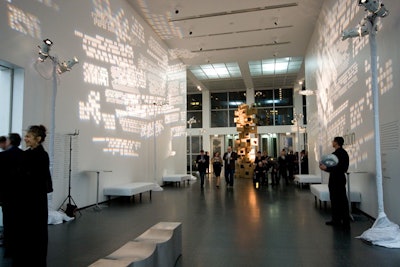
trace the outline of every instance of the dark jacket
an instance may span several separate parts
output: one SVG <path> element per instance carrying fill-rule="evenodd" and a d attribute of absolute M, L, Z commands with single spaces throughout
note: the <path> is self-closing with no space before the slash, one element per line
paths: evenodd
<path fill-rule="evenodd" d="M 229 165 L 228 162 L 227 156 L 229 154 L 226 152 L 224 153 L 223 157 L 225 168 L 225 169 L 229 169 L 234 170 L 235 168 L 235 161 L 237 160 L 237 156 L 238 157 L 236 152 L 232 151 L 231 154 L 230 160 L 229 161 Z"/>

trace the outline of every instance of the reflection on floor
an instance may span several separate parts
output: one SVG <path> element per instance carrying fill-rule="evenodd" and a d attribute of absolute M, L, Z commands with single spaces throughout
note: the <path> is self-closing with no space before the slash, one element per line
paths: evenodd
<path fill-rule="evenodd" d="M 381 266 L 399 266 L 400 254 L 398 250 L 367 245 L 356 237 L 372 226 L 371 219 L 355 213 L 350 232 L 324 225 L 330 218 L 330 210 L 325 210 L 315 206 L 314 199 L 308 188 L 299 188 L 292 184 L 258 189 L 254 188 L 251 180 L 236 178 L 234 188 L 226 189 L 224 182 L 220 188 L 216 188 L 214 179 L 209 178 L 203 191 L 197 182 L 182 187 L 166 186 L 162 192 L 155 192 L 150 200 L 148 196 L 143 196 L 143 200 L 132 203 L 123 199 L 116 199 L 108 206 L 99 211 L 89 208 L 83 209 L 75 220 L 58 225 L 49 225 L 49 242 L 48 267 L 78 267 L 85 266 L 113 252 L 127 242 L 138 236 L 151 226 L 161 221 L 182 221 L 182 256 L 177 263 L 177 267 L 266 266 Z M 10 262 L 0 257 L 0 266 L 5 267 L 11 266 Z M 4 253 L 0 247 L 0 256 Z"/>

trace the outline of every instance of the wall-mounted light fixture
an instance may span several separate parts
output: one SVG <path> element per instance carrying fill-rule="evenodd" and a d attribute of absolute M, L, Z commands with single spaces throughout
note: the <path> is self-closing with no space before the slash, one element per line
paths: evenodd
<path fill-rule="evenodd" d="M 79 62 L 77 58 L 75 56 L 73 59 L 59 63 L 57 69 L 57 73 L 61 74 L 67 71 L 70 71 L 73 66 Z"/>
<path fill-rule="evenodd" d="M 45 60 L 46 60 L 49 55 L 50 50 L 53 43 L 51 40 L 47 39 L 46 38 L 40 46 L 38 46 L 39 50 L 39 54 L 38 61 L 43 62 Z"/>
<path fill-rule="evenodd" d="M 79 62 L 77 58 L 73 57 L 71 60 L 60 62 L 57 57 L 53 56 L 50 55 L 50 51 L 53 44 L 53 42 L 49 39 L 45 39 L 41 45 L 38 45 L 39 51 L 39 56 L 37 60 L 37 61 L 42 62 L 43 62 L 48 58 L 50 58 L 53 62 L 56 67 L 56 73 L 61 74 L 67 71 L 70 71 L 73 66 Z"/>
<path fill-rule="evenodd" d="M 386 17 L 389 13 L 389 11 L 385 8 L 383 3 L 381 2 L 383 1 L 371 0 L 359 0 L 358 6 L 364 6 L 368 12 L 375 14 L 380 17 Z"/>

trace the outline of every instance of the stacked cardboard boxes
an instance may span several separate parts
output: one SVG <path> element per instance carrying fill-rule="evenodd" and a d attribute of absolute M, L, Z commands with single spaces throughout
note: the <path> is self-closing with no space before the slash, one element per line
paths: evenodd
<path fill-rule="evenodd" d="M 257 150 L 258 146 L 256 119 L 257 109 L 246 104 L 243 104 L 239 106 L 237 111 L 235 111 L 235 116 L 234 120 L 236 124 L 237 130 L 239 134 L 239 139 L 236 140 L 234 149 L 238 152 L 237 168 L 235 173 L 236 177 L 247 178 L 253 178 L 254 170 L 254 165 L 253 165 L 255 154 Z"/>

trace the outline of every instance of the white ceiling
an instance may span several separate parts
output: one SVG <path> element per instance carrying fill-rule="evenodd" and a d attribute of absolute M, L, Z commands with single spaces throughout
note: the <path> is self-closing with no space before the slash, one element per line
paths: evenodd
<path fill-rule="evenodd" d="M 241 77 L 205 79 L 199 79 L 188 70 L 188 92 L 197 91 L 197 85 L 207 89 L 213 92 L 220 91 L 244 90 L 248 88 L 260 89 L 293 87 L 299 80 L 304 78 L 304 66 L 297 72 L 292 72 L 281 74 L 272 74 L 252 76 L 250 72 L 249 61 L 276 60 L 288 57 L 303 58 L 310 39 L 323 2 L 322 0 L 241 0 L 127 0 L 133 7 L 148 23 L 181 61 L 189 67 L 209 64 L 226 63 L 236 63 L 240 69 Z"/>

